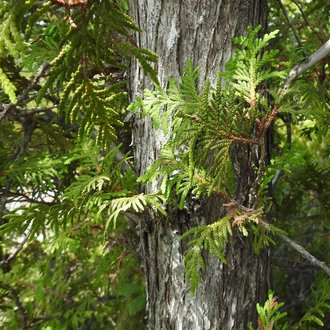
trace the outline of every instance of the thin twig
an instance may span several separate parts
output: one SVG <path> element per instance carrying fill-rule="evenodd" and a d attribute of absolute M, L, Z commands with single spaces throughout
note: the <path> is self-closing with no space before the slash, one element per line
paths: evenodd
<path fill-rule="evenodd" d="M 236 143 L 243 144 L 255 145 L 259 145 L 260 141 L 249 138 L 242 137 L 240 136 L 236 136 L 232 134 L 225 134 L 224 137 Z"/>
<path fill-rule="evenodd" d="M 39 68 L 35 76 L 34 77 L 31 81 L 29 85 L 22 93 L 17 99 L 17 104 L 23 103 L 25 102 L 30 91 L 34 89 L 38 83 L 39 79 L 43 76 L 46 71 L 50 66 L 49 62 L 44 62 Z M 10 103 L 9 103 L 0 114 L 0 122 L 4 119 L 7 114 L 10 111 L 16 107 L 16 104 Z"/>
<path fill-rule="evenodd" d="M 258 162 L 259 166 L 255 180 L 253 185 L 250 191 L 251 197 L 255 199 L 255 201 L 253 204 L 253 208 L 255 208 L 259 202 L 259 199 L 258 192 L 263 175 L 265 170 L 266 162 L 266 156 L 267 156 L 265 140 L 263 138 L 260 147 L 260 156 Z"/>
<path fill-rule="evenodd" d="M 2 225 L 4 223 L 3 216 L 6 209 L 6 206 L 11 185 L 11 182 L 7 182 L 6 185 L 1 192 L 0 201 L 0 225 Z"/>
<path fill-rule="evenodd" d="M 40 200 L 31 197 L 26 194 L 17 192 L 9 191 L 8 193 L 8 197 L 17 197 L 20 203 L 21 202 L 27 202 L 33 204 L 40 204 L 49 206 L 53 206 L 57 204 L 56 203 L 55 201 L 48 202 L 42 199 L 38 199 Z"/>
<path fill-rule="evenodd" d="M 276 186 L 277 188 L 277 185 L 279 181 L 284 174 L 282 170 L 276 170 L 275 174 L 271 182 L 271 189 L 274 193 Z"/>
<path fill-rule="evenodd" d="M 30 235 L 30 232 L 28 232 L 23 240 L 13 254 L 11 255 L 6 259 L 0 262 L 0 267 L 8 266 L 10 262 L 14 260 L 21 251 L 23 248 L 26 242 L 27 242 Z"/>
<path fill-rule="evenodd" d="M 306 52 L 305 51 L 302 43 L 300 39 L 299 35 L 291 21 L 291 19 L 289 17 L 284 5 L 283 4 L 281 0 L 277 0 L 285 17 L 293 32 L 299 46 L 301 48 L 304 55 L 307 56 Z"/>
<path fill-rule="evenodd" d="M 277 237 L 278 236 L 290 246 L 298 252 L 307 260 L 313 265 L 318 267 L 325 271 L 328 275 L 329 277 L 330 275 L 330 268 L 323 262 L 319 260 L 312 255 L 300 245 L 295 242 L 286 236 L 280 233 L 277 233 Z"/>
<path fill-rule="evenodd" d="M 310 23 L 301 6 L 297 0 L 292 0 L 292 2 L 296 5 L 300 12 L 304 20 L 307 25 L 317 37 L 322 43 L 323 41 L 322 36 L 316 31 Z"/>

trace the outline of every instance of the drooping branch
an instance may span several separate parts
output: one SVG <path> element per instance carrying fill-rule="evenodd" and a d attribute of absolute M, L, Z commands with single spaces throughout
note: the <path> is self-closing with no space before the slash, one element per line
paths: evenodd
<path fill-rule="evenodd" d="M 286 236 L 280 233 L 276 234 L 291 247 L 294 249 L 313 265 L 318 267 L 325 271 L 328 275 L 329 277 L 330 275 L 330 268 L 323 262 L 319 260 L 312 255 L 300 245 L 295 242 Z"/>

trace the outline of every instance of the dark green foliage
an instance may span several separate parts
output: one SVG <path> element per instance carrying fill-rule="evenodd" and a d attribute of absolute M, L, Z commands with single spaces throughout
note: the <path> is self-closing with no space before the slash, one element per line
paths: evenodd
<path fill-rule="evenodd" d="M 123 120 L 127 103 L 125 75 L 130 59 L 135 56 L 147 74 L 157 81 L 151 65 L 156 59 L 155 53 L 136 47 L 133 35 L 140 30 L 125 12 L 127 4 L 122 0 L 88 1 L 86 5 L 68 9 L 49 1 L 0 1 L 0 174 L 0 268 L 0 327 L 8 329 L 27 327 L 37 329 L 111 329 L 144 328 L 145 295 L 136 250 L 134 224 L 122 211 L 144 211 L 146 204 L 154 204 L 162 212 L 161 197 L 138 195 L 130 157 L 126 153 L 129 147 L 118 144 L 117 135 L 123 131 Z M 73 23 L 69 24 L 67 15 L 70 15 Z"/>
<path fill-rule="evenodd" d="M 191 291 L 195 293 L 196 288 L 200 281 L 200 271 L 205 271 L 205 266 L 202 253 L 205 248 L 212 255 L 216 255 L 222 262 L 227 263 L 224 254 L 224 249 L 229 239 L 229 236 L 232 236 L 231 220 L 231 216 L 226 216 L 213 224 L 196 227 L 191 229 L 181 236 L 181 240 L 193 235 L 193 237 L 188 243 L 189 249 L 185 256 L 186 271 L 186 275 L 190 282 Z"/>
<path fill-rule="evenodd" d="M 303 316 L 295 328 L 296 330 L 303 328 L 307 324 L 308 329 L 318 325 L 323 327 L 325 325 L 324 321 L 326 313 L 330 311 L 330 298 L 329 281 L 325 280 L 319 282 L 316 290 L 311 290 L 315 300 L 314 303 L 315 305 L 309 308 L 307 312 Z"/>

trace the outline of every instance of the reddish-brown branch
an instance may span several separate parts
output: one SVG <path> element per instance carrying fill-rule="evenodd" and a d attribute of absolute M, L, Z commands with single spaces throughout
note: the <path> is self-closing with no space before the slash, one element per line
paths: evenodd
<path fill-rule="evenodd" d="M 257 122 L 258 127 L 257 140 L 257 144 L 261 145 L 264 138 L 264 136 L 267 130 L 270 126 L 276 117 L 280 109 L 280 105 L 279 104 L 275 104 L 270 114 L 265 121 L 261 122 Z"/>
<path fill-rule="evenodd" d="M 236 136 L 232 134 L 225 134 L 224 137 L 234 142 L 243 144 L 258 145 L 259 145 L 260 142 L 259 141 L 254 139 L 246 138 L 240 136 Z"/>
<path fill-rule="evenodd" d="M 232 223 L 232 227 L 234 227 L 241 224 L 242 223 L 246 220 L 248 219 L 251 214 L 251 212 L 247 212 L 242 215 L 238 216 L 235 217 L 233 222 Z"/>
<path fill-rule="evenodd" d="M 264 126 L 264 130 L 266 131 L 272 123 L 279 111 L 280 107 L 280 105 L 279 104 L 275 104 L 275 105 L 265 124 Z"/>

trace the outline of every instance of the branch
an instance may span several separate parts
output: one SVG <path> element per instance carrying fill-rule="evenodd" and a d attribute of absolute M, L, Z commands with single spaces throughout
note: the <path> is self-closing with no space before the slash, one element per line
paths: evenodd
<path fill-rule="evenodd" d="M 306 15 L 301 6 L 297 0 L 292 0 L 292 1 L 297 7 L 302 15 L 302 16 L 304 20 L 307 25 L 318 38 L 321 42 L 323 42 L 322 37 L 313 27 L 310 23 L 306 16 Z"/>
<path fill-rule="evenodd" d="M 11 182 L 7 182 L 5 187 L 4 188 L 1 192 L 0 203 L 0 224 L 1 226 L 4 222 L 3 219 L 3 215 L 5 211 L 8 198 L 9 190 L 10 192 Z"/>
<path fill-rule="evenodd" d="M 56 202 L 54 201 L 48 202 L 42 199 L 39 199 L 39 200 L 29 196 L 26 194 L 18 192 L 9 191 L 8 193 L 8 197 L 18 197 L 20 203 L 21 201 L 26 202 L 33 204 L 40 204 L 50 206 L 56 205 Z"/>
<path fill-rule="evenodd" d="M 34 77 L 31 81 L 29 86 L 24 90 L 17 100 L 17 104 L 24 103 L 30 91 L 34 89 L 38 83 L 39 79 L 43 76 L 45 72 L 50 66 L 49 62 L 45 62 L 39 67 L 38 71 Z M 9 103 L 0 114 L 0 122 L 4 119 L 7 113 L 16 107 L 16 104 L 10 103 Z"/>
<path fill-rule="evenodd" d="M 243 144 L 255 145 L 259 145 L 259 142 L 260 141 L 249 138 L 245 138 L 240 136 L 236 136 L 232 134 L 225 134 L 224 137 L 236 143 Z"/>
<path fill-rule="evenodd" d="M 9 162 L 13 161 L 17 161 L 19 159 L 24 155 L 29 142 L 31 141 L 33 133 L 36 127 L 36 122 L 34 122 L 29 119 L 29 120 L 24 122 L 23 124 L 24 128 L 24 134 L 22 139 L 16 151 L 11 154 L 7 159 L 3 161 L 3 167 L 5 168 Z"/>
<path fill-rule="evenodd" d="M 280 233 L 275 233 L 290 246 L 298 252 L 307 260 L 313 265 L 318 267 L 325 271 L 328 275 L 330 278 L 330 268 L 323 262 L 319 260 L 312 255 L 300 245 L 295 242 L 286 236 Z"/>
<path fill-rule="evenodd" d="M 30 232 L 28 232 L 23 240 L 20 244 L 18 248 L 17 248 L 15 252 L 6 259 L 0 262 L 0 267 L 4 267 L 8 266 L 10 262 L 14 260 L 23 248 L 28 239 L 30 235 Z"/>
<path fill-rule="evenodd" d="M 19 296 L 16 290 L 10 285 L 2 281 L 0 281 L 0 287 L 8 291 L 8 292 L 11 296 L 15 302 L 16 305 L 22 317 L 22 328 L 23 330 L 27 330 L 29 329 L 28 322 L 27 312 L 24 308 L 19 298 Z"/>
<path fill-rule="evenodd" d="M 283 87 L 280 93 L 280 99 L 282 99 L 286 94 L 288 90 L 289 84 L 299 76 L 325 57 L 330 53 L 330 38 L 325 44 L 306 59 L 295 66 L 289 73 L 287 77 Z M 266 120 L 261 126 L 258 136 L 259 141 L 264 138 L 265 133 L 277 115 L 281 107 L 279 103 L 276 103 L 273 108 L 270 114 Z"/>
<path fill-rule="evenodd" d="M 290 72 L 287 77 L 284 87 L 284 91 L 285 91 L 290 83 L 307 70 L 325 57 L 330 53 L 330 38 L 324 45 L 307 58 L 307 59 L 300 63 L 295 66 Z"/>
<path fill-rule="evenodd" d="M 296 30 L 291 21 L 288 15 L 284 5 L 283 4 L 281 0 L 277 0 L 286 19 L 288 23 L 294 34 L 295 38 L 296 39 L 299 46 L 301 48 L 304 55 L 307 56 L 307 55 L 303 47 L 303 45 L 300 39 L 299 35 Z"/>
<path fill-rule="evenodd" d="M 274 192 L 276 188 L 279 181 L 283 175 L 284 174 L 282 170 L 276 170 L 275 174 L 271 182 L 271 188 L 273 192 Z"/>

